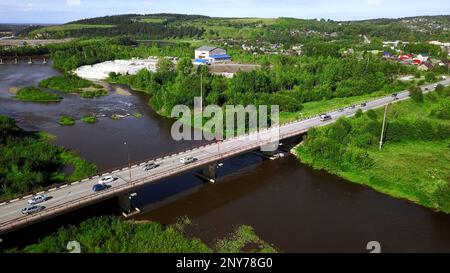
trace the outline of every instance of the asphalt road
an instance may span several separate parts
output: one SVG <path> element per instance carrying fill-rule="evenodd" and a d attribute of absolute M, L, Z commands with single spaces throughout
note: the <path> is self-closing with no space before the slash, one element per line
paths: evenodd
<path fill-rule="evenodd" d="M 409 98 L 409 91 L 398 92 L 397 101 L 391 95 L 368 102 L 364 108 L 359 105 L 354 108 L 346 108 L 342 111 L 329 112 L 333 120 L 322 122 L 319 117 L 315 117 L 283 125 L 279 127 L 250 135 L 233 138 L 220 143 L 215 143 L 155 160 L 161 166 L 148 172 L 143 170 L 144 163 L 120 170 L 111 172 L 117 179 L 109 184 L 111 188 L 98 193 L 92 192 L 92 186 L 98 182 L 100 177 L 90 179 L 53 189 L 44 194 L 52 198 L 42 204 L 46 209 L 32 215 L 23 215 L 20 210 L 27 206 L 28 197 L 0 204 L 0 233 L 4 233 L 10 230 L 24 226 L 85 206 L 125 193 L 130 193 L 138 187 L 190 170 L 198 168 L 212 162 L 216 162 L 235 155 L 255 149 L 276 139 L 279 133 L 281 139 L 300 134 L 305 132 L 312 127 L 321 126 L 334 122 L 341 117 L 354 115 L 359 108 L 365 111 L 382 107 L 390 103 L 401 101 Z M 180 162 L 181 157 L 191 156 L 197 159 L 194 163 L 185 165 Z M 434 84 L 421 87 L 424 92 L 434 91 Z M 450 78 L 440 82 L 444 85 L 450 85 Z M 132 179 L 130 183 L 130 170 Z"/>

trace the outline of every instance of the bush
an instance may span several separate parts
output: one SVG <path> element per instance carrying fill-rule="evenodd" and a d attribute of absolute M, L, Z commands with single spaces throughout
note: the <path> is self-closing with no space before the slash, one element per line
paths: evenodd
<path fill-rule="evenodd" d="M 378 116 L 375 110 L 371 109 L 367 111 L 367 115 L 370 119 L 375 120 L 377 120 Z"/>
<path fill-rule="evenodd" d="M 58 95 L 47 92 L 35 87 L 26 87 L 22 88 L 17 92 L 16 97 L 20 100 L 24 101 L 39 102 L 58 102 L 62 100 L 62 97 L 58 96 Z"/>
<path fill-rule="evenodd" d="M 59 120 L 59 124 L 63 126 L 71 126 L 75 125 L 76 122 L 75 122 L 74 118 L 73 118 L 69 116 L 61 116 Z"/>
<path fill-rule="evenodd" d="M 438 103 L 437 105 L 433 106 L 431 111 L 430 116 L 435 118 L 449 120 L 450 118 L 450 99 L 445 99 Z"/>
<path fill-rule="evenodd" d="M 423 103 L 424 100 L 422 91 L 418 88 L 417 87 L 415 88 L 411 88 L 409 92 L 410 92 L 410 96 L 412 100 L 418 103 Z"/>
<path fill-rule="evenodd" d="M 96 123 L 98 121 L 96 117 L 93 115 L 85 115 L 87 116 L 83 116 L 81 120 L 86 123 Z"/>
<path fill-rule="evenodd" d="M 358 109 L 355 114 L 355 117 L 358 118 L 362 117 L 363 115 L 363 111 L 360 109 Z"/>

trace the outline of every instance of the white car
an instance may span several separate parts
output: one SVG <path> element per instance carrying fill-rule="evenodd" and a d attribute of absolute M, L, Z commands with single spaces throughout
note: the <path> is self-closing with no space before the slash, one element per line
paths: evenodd
<path fill-rule="evenodd" d="M 323 121 L 327 121 L 332 119 L 332 117 L 330 115 L 326 114 L 321 114 L 320 116 L 320 120 Z"/>
<path fill-rule="evenodd" d="M 195 158 L 191 156 L 186 156 L 188 157 L 184 157 L 180 159 L 180 161 L 181 163 L 186 165 L 192 163 L 196 160 Z"/>
<path fill-rule="evenodd" d="M 115 178 L 112 176 L 104 176 L 106 177 L 102 177 L 98 182 L 99 184 L 103 184 L 110 183 L 115 181 Z"/>
<path fill-rule="evenodd" d="M 28 204 L 30 205 L 34 205 L 44 202 L 48 200 L 48 197 L 42 194 L 37 195 L 33 196 L 29 201 L 28 199 Z"/>

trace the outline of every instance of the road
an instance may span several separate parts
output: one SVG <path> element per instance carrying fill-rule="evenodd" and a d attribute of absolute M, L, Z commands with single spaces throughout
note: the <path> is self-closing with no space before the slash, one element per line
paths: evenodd
<path fill-rule="evenodd" d="M 161 166 L 150 171 L 144 171 L 143 166 L 146 162 L 110 173 L 118 179 L 108 185 L 112 186 L 107 190 L 96 193 L 92 191 L 92 187 L 101 177 L 95 177 L 52 189 L 45 193 L 52 198 L 42 204 L 46 208 L 42 211 L 32 215 L 22 215 L 21 209 L 27 206 L 28 196 L 0 204 L 0 234 L 37 222 L 89 205 L 120 195 L 133 192 L 138 188 L 187 171 L 199 168 L 205 165 L 223 160 L 258 148 L 265 144 L 272 143 L 279 136 L 281 140 L 304 133 L 313 127 L 322 126 L 329 124 L 344 116 L 353 116 L 359 108 L 365 111 L 382 107 L 388 104 L 409 99 L 409 91 L 398 92 L 398 100 L 394 100 L 392 96 L 387 96 L 367 102 L 365 107 L 346 108 L 342 111 L 337 110 L 329 113 L 333 119 L 326 122 L 321 121 L 318 116 L 282 125 L 278 127 L 247 135 L 233 138 L 199 147 L 186 151 L 161 158 L 154 159 Z M 185 165 L 180 162 L 181 157 L 191 156 L 197 159 L 194 163 Z M 434 91 L 434 84 L 422 86 L 424 92 Z M 450 85 L 450 78 L 439 83 L 446 86 Z M 131 171 L 132 182 L 129 180 Z"/>

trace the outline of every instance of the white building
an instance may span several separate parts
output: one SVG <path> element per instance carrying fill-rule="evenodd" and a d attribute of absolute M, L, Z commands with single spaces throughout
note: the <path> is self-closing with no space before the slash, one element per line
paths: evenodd
<path fill-rule="evenodd" d="M 231 57 L 225 53 L 227 51 L 221 48 L 210 46 L 203 46 L 195 50 L 195 58 L 194 62 L 196 63 L 203 64 L 207 63 L 208 64 L 219 62 L 231 61 Z"/>
<path fill-rule="evenodd" d="M 201 47 L 196 49 L 195 52 L 195 59 L 209 59 L 211 56 L 216 55 L 221 55 L 226 54 L 226 50 L 225 50 L 221 48 L 210 46 L 203 46 Z"/>

